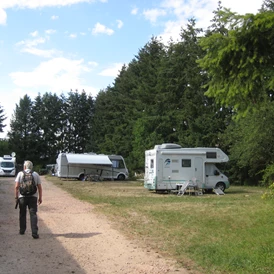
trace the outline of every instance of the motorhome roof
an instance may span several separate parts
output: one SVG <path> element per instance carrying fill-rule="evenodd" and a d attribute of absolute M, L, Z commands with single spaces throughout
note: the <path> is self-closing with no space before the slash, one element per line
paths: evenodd
<path fill-rule="evenodd" d="M 4 155 L 4 157 L 2 158 L 9 160 L 13 159 L 12 158 L 12 156 L 8 155 Z"/>
<path fill-rule="evenodd" d="M 180 145 L 172 143 L 164 143 L 161 145 L 156 145 L 155 148 L 162 149 L 175 149 L 182 148 Z"/>

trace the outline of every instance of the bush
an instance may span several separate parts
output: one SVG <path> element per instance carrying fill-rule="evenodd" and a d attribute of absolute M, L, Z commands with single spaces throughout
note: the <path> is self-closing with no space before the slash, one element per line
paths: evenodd
<path fill-rule="evenodd" d="M 269 165 L 268 165 L 264 171 L 264 172 L 261 183 L 262 186 L 269 186 L 269 187 L 273 184 L 274 180 L 274 165 L 273 163 Z"/>
<path fill-rule="evenodd" d="M 273 199 L 274 197 L 274 183 L 273 183 L 268 187 L 268 191 L 267 191 L 262 195 L 262 199 Z"/>

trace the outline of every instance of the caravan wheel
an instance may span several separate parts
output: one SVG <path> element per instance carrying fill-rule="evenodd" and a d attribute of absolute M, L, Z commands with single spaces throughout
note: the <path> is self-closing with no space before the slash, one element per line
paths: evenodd
<path fill-rule="evenodd" d="M 83 174 L 81 174 L 78 179 L 78 180 L 83 181 L 84 181 L 85 177 L 85 175 Z"/>

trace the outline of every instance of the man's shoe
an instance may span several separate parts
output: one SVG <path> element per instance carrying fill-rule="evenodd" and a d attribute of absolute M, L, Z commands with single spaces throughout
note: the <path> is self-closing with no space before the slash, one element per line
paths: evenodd
<path fill-rule="evenodd" d="M 23 231 L 19 231 L 20 236 L 21 235 L 24 235 L 26 233 Z"/>
<path fill-rule="evenodd" d="M 32 236 L 34 239 L 38 239 L 39 237 L 39 235 L 37 234 L 32 234 Z"/>

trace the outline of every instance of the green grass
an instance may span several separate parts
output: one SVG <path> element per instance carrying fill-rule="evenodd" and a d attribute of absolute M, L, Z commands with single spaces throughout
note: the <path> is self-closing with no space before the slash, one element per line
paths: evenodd
<path fill-rule="evenodd" d="M 175 258 L 181 266 L 193 269 L 198 269 L 203 273 L 274 273 L 274 201 L 260 199 L 266 189 L 257 187 L 232 187 L 226 191 L 226 195 L 220 196 L 213 194 L 208 194 L 201 196 L 192 196 L 186 195 L 182 197 L 170 194 L 157 194 L 144 188 L 141 182 L 106 182 L 96 183 L 73 181 L 67 181 L 52 177 L 46 177 L 79 199 L 92 203 L 97 211 L 106 215 L 113 221 L 117 228 L 129 237 L 136 238 L 165 256 Z"/>

